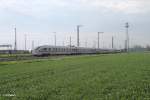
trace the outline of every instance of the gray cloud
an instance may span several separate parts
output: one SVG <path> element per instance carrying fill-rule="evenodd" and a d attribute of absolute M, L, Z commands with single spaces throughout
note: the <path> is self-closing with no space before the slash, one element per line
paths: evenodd
<path fill-rule="evenodd" d="M 84 45 L 85 40 L 87 40 L 89 45 L 92 46 L 94 41 L 96 41 L 97 37 L 97 31 L 104 31 L 103 40 L 107 45 L 110 44 L 111 36 L 114 35 L 116 39 L 116 43 L 119 47 L 119 45 L 124 45 L 125 33 L 124 23 L 129 20 L 130 26 L 130 33 L 132 40 L 132 44 L 140 43 L 144 45 L 150 43 L 148 34 L 150 31 L 148 27 L 150 24 L 149 20 L 150 14 L 149 15 L 150 9 L 150 0 L 0 0 L 0 16 L 1 14 L 0 23 L 1 27 L 0 28 L 0 36 L 4 33 L 8 34 L 2 39 L 0 41 L 6 42 L 6 38 L 9 37 L 9 42 L 12 43 L 13 39 L 12 31 L 13 27 L 11 27 L 15 24 L 17 25 L 19 41 L 20 48 L 23 43 L 23 38 L 25 33 L 29 33 L 30 39 L 29 44 L 31 44 L 31 40 L 35 40 L 38 45 L 37 41 L 41 40 L 41 44 L 47 44 L 51 41 L 51 45 L 53 42 L 53 36 L 52 32 L 57 30 L 58 38 L 58 42 L 61 46 L 63 39 L 66 41 L 68 40 L 65 38 L 71 35 L 73 38 L 74 44 L 76 44 L 76 24 L 82 24 L 85 26 L 81 30 L 81 35 L 82 43 L 80 44 Z M 47 40 L 50 38 L 51 40 Z M 38 35 L 35 37 L 33 36 Z"/>
<path fill-rule="evenodd" d="M 150 11 L 150 1 L 148 0 L 0 0 L 0 8 L 3 9 L 8 9 L 13 11 L 24 15 L 37 16 L 41 16 L 47 13 L 49 13 L 55 9 L 67 9 L 80 11 L 81 10 L 87 11 L 90 9 L 104 10 L 109 10 L 115 12 L 133 13 L 146 13 Z M 40 13 L 42 12 L 43 14 Z"/>

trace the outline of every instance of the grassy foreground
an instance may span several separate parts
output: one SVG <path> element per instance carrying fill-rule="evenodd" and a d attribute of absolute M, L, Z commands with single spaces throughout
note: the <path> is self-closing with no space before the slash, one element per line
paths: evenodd
<path fill-rule="evenodd" d="M 59 59 L 52 60 L 34 61 L 7 62 L 0 63 L 0 100 L 5 100 L 9 99 L 18 100 L 128 100 L 126 99 L 133 100 L 150 100 L 150 53 L 138 53 L 136 54 L 121 54 L 107 55 L 85 56 L 67 57 Z"/>

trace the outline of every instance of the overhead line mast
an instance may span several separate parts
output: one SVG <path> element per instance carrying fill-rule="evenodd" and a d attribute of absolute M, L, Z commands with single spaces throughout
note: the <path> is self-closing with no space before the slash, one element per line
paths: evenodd
<path fill-rule="evenodd" d="M 15 39 L 14 50 L 17 50 L 17 36 L 16 27 L 14 28 L 15 34 Z"/>
<path fill-rule="evenodd" d="M 72 44 L 72 40 L 70 35 L 70 48 Z"/>
<path fill-rule="evenodd" d="M 129 32 L 128 31 L 129 27 L 129 23 L 127 23 L 129 22 L 125 23 L 126 33 L 126 49 L 128 53 L 129 51 L 129 47 L 130 49 L 129 44 Z"/>
<path fill-rule="evenodd" d="M 56 32 L 52 32 L 54 33 L 54 44 L 56 47 L 56 40 L 57 42 L 56 37 Z"/>
<path fill-rule="evenodd" d="M 99 41 L 100 37 L 99 39 L 100 34 L 103 34 L 105 32 L 98 32 L 98 50 L 100 47 L 100 39 Z"/>
<path fill-rule="evenodd" d="M 27 35 L 25 33 L 25 50 L 27 50 L 26 45 L 27 39 Z"/>
<path fill-rule="evenodd" d="M 77 25 L 77 47 L 81 46 L 80 45 L 80 38 L 79 37 L 80 27 L 82 27 L 82 25 Z"/>
<path fill-rule="evenodd" d="M 114 49 L 114 37 L 112 35 L 112 49 Z"/>

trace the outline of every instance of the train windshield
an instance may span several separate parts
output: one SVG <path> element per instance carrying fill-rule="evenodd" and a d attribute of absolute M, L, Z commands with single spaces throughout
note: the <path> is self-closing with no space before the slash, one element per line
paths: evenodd
<path fill-rule="evenodd" d="M 37 48 L 34 49 L 37 50 L 41 47 L 37 47 Z"/>

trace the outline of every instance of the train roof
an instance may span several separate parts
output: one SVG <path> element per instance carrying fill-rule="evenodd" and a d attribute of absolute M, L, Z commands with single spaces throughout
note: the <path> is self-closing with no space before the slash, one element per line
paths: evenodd
<path fill-rule="evenodd" d="M 57 48 L 64 48 L 69 47 L 71 46 L 59 46 L 47 45 L 41 45 L 43 46 L 39 46 L 36 48 L 40 47 L 44 47 Z M 73 48 L 77 48 L 72 46 L 70 47 Z"/>
<path fill-rule="evenodd" d="M 51 48 L 71 48 L 84 49 L 93 49 L 105 51 L 113 51 L 117 49 L 106 49 L 98 48 L 100 49 L 96 48 L 90 48 L 84 47 L 80 47 L 70 46 L 72 47 L 68 46 L 60 46 L 46 45 L 41 45 L 43 46 L 39 46 L 34 49 L 42 48 L 46 48 L 44 47 Z"/>
<path fill-rule="evenodd" d="M 47 45 L 41 45 L 43 46 L 39 46 L 34 49 L 38 48 L 42 48 L 46 47 L 51 48 L 73 48 L 86 49 L 97 49 L 95 48 L 90 48 L 84 47 L 80 47 L 70 46 L 72 47 L 68 46 L 59 46 Z"/>

